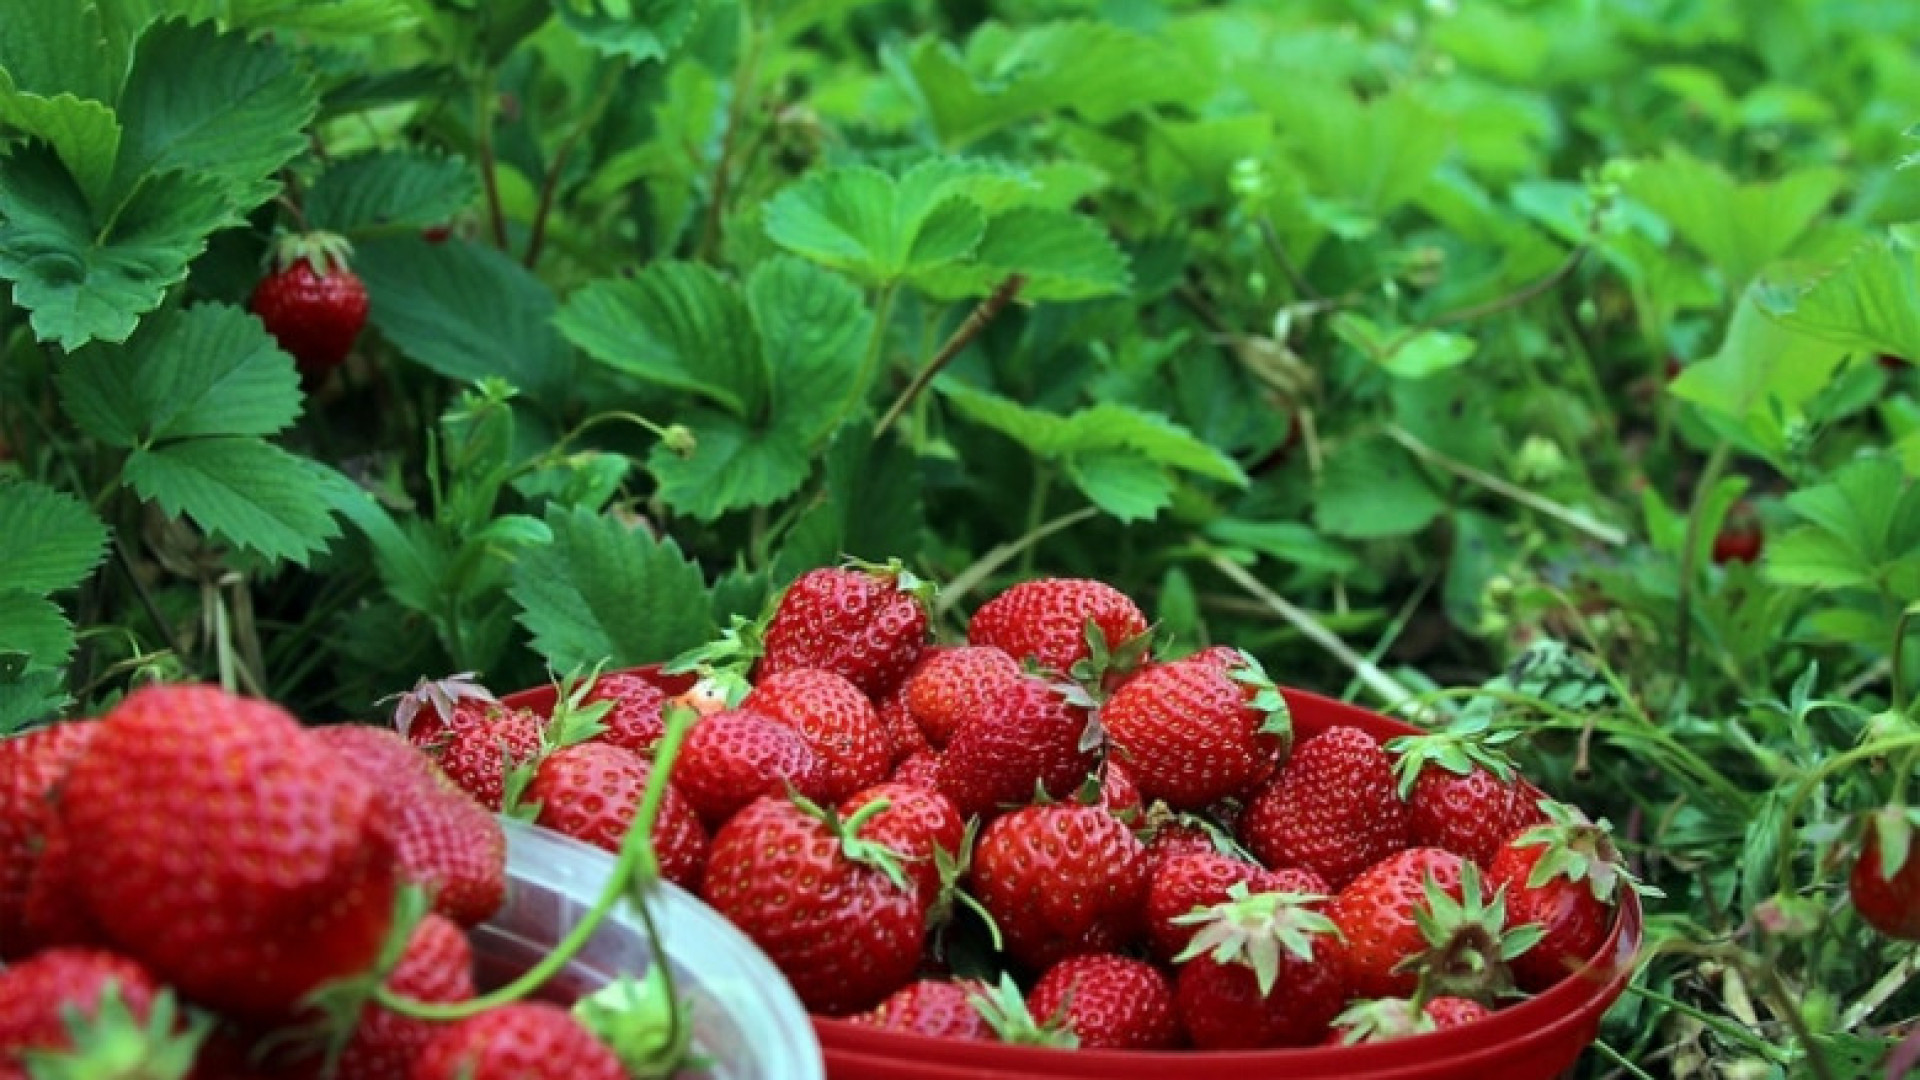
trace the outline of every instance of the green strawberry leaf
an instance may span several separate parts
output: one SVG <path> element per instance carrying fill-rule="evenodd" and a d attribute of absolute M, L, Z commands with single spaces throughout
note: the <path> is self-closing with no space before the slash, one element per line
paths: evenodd
<path fill-rule="evenodd" d="M 871 166 L 846 166 L 814 171 L 777 194 L 766 208 L 765 230 L 774 243 L 824 266 L 848 273 L 869 286 L 886 286 L 906 278 L 927 273 L 973 255 L 985 232 L 985 220 L 979 205 L 956 191 L 956 178 L 936 159 L 913 167 L 897 178 Z"/>
<path fill-rule="evenodd" d="M 697 263 L 661 262 L 649 267 L 633 278 L 596 281 L 569 297 L 554 320 L 563 335 L 594 358 L 615 369 L 661 387 L 698 394 L 739 418 L 758 417 L 766 403 L 772 383 L 762 345 L 744 297 L 714 270 Z"/>
<path fill-rule="evenodd" d="M 218 33 L 211 24 L 174 21 L 152 23 L 140 37 L 118 106 L 124 133 L 114 172 L 114 189 L 124 194 L 156 175 L 182 170 L 218 182 L 235 216 L 271 198 L 278 189 L 277 171 L 308 147 L 305 129 L 317 110 L 317 98 L 308 78 L 285 48 L 236 32 Z"/>
<path fill-rule="evenodd" d="M 1357 314 L 1342 312 L 1334 317 L 1331 325 L 1335 335 L 1390 374 L 1404 378 L 1421 379 L 1463 364 L 1475 355 L 1478 345 L 1472 338 L 1446 332 L 1413 328 L 1388 330 Z"/>
<path fill-rule="evenodd" d="M 71 697 L 64 689 L 64 675 L 61 664 L 56 663 L 30 671 L 25 670 L 28 655 L 23 652 L 0 652 L 0 737 L 24 731 L 28 726 L 54 716 L 71 702 Z"/>
<path fill-rule="evenodd" d="M 341 533 L 331 511 L 339 503 L 338 478 L 315 464 L 254 437 L 215 437 L 168 443 L 133 451 L 124 465 L 123 480 L 143 498 L 156 503 L 170 518 L 185 515 L 209 533 L 270 559 L 287 559 L 301 565 Z"/>
<path fill-rule="evenodd" d="M 913 276 L 914 285 L 930 295 L 944 299 L 989 296 L 1010 273 L 1023 276 L 1020 296 L 1029 301 L 1073 301 L 1124 293 L 1132 286 L 1128 260 L 1102 226 L 1091 218 L 1058 209 L 1018 208 L 989 218 L 978 249 L 971 260 L 938 268 Z"/>
<path fill-rule="evenodd" d="M 73 587 L 90 574 L 106 554 L 108 534 L 98 517 L 80 500 L 35 482 L 0 480 L 0 566 L 4 566 L 7 588 L 30 593 L 46 593 Z"/>
<path fill-rule="evenodd" d="M 57 604 L 37 593 L 15 588 L 0 589 L 0 656 L 15 654 L 25 656 L 18 673 L 25 675 L 41 672 L 58 672 L 64 667 L 76 644 L 72 625 Z"/>
<path fill-rule="evenodd" d="M 698 445 L 692 455 L 683 457 L 657 445 L 649 457 L 648 466 L 658 482 L 660 497 L 675 509 L 702 521 L 712 521 L 732 510 L 769 505 L 796 492 L 805 481 L 811 468 L 806 442 L 795 432 L 785 428 L 759 429 L 732 415 L 703 409 L 683 416 L 683 422 L 695 435 Z"/>
<path fill-rule="evenodd" d="M 112 170 L 123 132 L 118 118 L 108 105 L 68 94 L 46 97 L 14 90 L 7 70 L 0 66 L 0 127 L 11 127 L 26 137 L 49 143 L 89 204 L 97 206 L 109 201 Z"/>
<path fill-rule="evenodd" d="M 309 227 L 351 236 L 357 230 L 380 226 L 427 226 L 444 224 L 468 206 L 480 192 L 475 167 L 460 159 L 414 150 L 387 149 L 365 153 L 334 161 L 306 191 L 303 210 Z"/>
<path fill-rule="evenodd" d="M 563 402 L 575 389 L 577 365 L 553 324 L 556 302 L 547 285 L 506 254 L 489 247 L 456 241 L 434 244 L 414 235 L 363 240 L 356 247 L 354 265 L 371 295 L 370 324 L 408 358 L 448 378 L 467 383 L 498 376 L 542 403 Z"/>
<path fill-rule="evenodd" d="M 746 283 L 746 302 L 763 348 L 770 407 L 777 425 L 790 431 L 810 448 L 833 431 L 851 406 L 866 399 L 868 387 L 859 383 L 860 358 L 873 332 L 874 319 L 858 289 L 840 277 L 797 258 L 779 256 L 760 263 Z M 711 364 L 711 357 L 702 357 L 701 364 Z"/>
<path fill-rule="evenodd" d="M 1321 479 L 1321 487 L 1314 514 L 1314 525 L 1324 534 L 1352 539 L 1379 539 L 1416 533 L 1434 521 L 1444 510 L 1446 505 L 1411 457 L 1385 436 L 1378 436 L 1342 446 L 1328 457 Z"/>
<path fill-rule="evenodd" d="M 20 91 L 48 98 L 66 94 L 82 99 L 105 103 L 117 101 L 131 53 L 125 27 L 116 25 L 113 6 L 91 3 L 43 4 L 26 2 L 8 4 L 5 19 L 0 19 L 0 65 Z"/>
<path fill-rule="evenodd" d="M 1740 183 L 1720 167 L 1674 148 L 1662 159 L 1637 163 L 1626 182 L 1626 191 L 1668 220 L 1679 235 L 1704 254 L 1719 268 L 1731 289 L 1742 289 L 1771 261 L 1787 253 L 1838 193 L 1844 174 L 1829 167 L 1804 168 L 1772 181 Z"/>
<path fill-rule="evenodd" d="M 588 3 L 558 3 L 554 5 L 562 22 L 592 48 L 605 55 L 620 57 L 635 63 L 669 58 L 682 46 L 700 15 L 703 5 L 697 0 L 594 0 Z"/>
<path fill-rule="evenodd" d="M 125 342 L 141 316 L 157 307 L 168 289 L 186 277 L 188 264 L 205 249 L 208 235 L 230 219 L 229 201 L 215 178 L 179 172 L 152 175 L 107 221 L 91 207 L 85 193 L 48 143 L 29 142 L 0 158 L 0 278 L 14 283 L 14 303 L 29 312 L 36 336 L 71 351 L 93 340 Z"/>
<path fill-rule="evenodd" d="M 1792 329 L 1852 350 L 1920 360 L 1920 253 L 1910 247 L 1875 238 L 1862 246 L 1836 269 L 1787 281 L 1762 281 L 1752 290 L 1755 303 L 1762 311 Z"/>
<path fill-rule="evenodd" d="M 79 351 L 57 372 L 57 384 L 69 417 L 91 436 L 109 445 L 129 449 L 163 441 L 210 435 L 271 436 L 288 427 L 300 413 L 301 398 L 294 364 L 254 316 L 230 305 L 204 304 L 147 320 L 123 348 L 95 344 Z"/>
<path fill-rule="evenodd" d="M 616 669 L 654 662 L 707 640 L 714 632 L 710 598 L 701 572 L 672 539 L 657 540 L 647 532 L 581 508 L 553 507 L 545 519 L 554 536 L 552 544 L 530 550 L 517 560 L 509 593 L 521 609 L 519 620 L 533 637 L 534 648 L 557 670 L 569 670 L 604 661 Z"/>

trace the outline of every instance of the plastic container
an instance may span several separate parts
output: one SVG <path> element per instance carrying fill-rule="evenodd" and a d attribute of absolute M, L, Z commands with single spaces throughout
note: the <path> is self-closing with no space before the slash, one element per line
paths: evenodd
<path fill-rule="evenodd" d="M 652 909 L 682 998 L 691 999 L 695 1045 L 709 1063 L 682 1075 L 720 1080 L 822 1080 L 822 1054 L 803 1005 L 771 962 L 744 934 L 691 894 L 665 882 Z M 502 908 L 492 919 L 470 932 L 481 986 L 499 986 L 530 967 L 586 916 L 613 867 L 613 858 L 602 850 L 540 827 L 502 817 L 508 844 L 508 889 Z M 638 918 L 623 907 L 602 922 L 575 960 L 539 992 L 539 997 L 567 1004 L 623 974 L 642 975 L 653 963 L 653 953 Z"/>
<path fill-rule="evenodd" d="M 1587 966 L 1538 996 L 1503 1009 L 1490 1018 L 1466 1027 L 1360 1047 L 1220 1052 L 1068 1051 L 941 1039 L 888 1031 L 828 1018 L 812 1017 L 830 1080 L 1253 1080 L 1552 1080 L 1570 1069 L 1596 1037 L 1601 1019 L 1631 979 L 1643 934 L 1642 913 L 1636 893 L 1623 892 L 1610 938 Z M 1341 724 L 1361 728 L 1382 742 L 1418 729 L 1363 709 L 1308 692 L 1284 689 L 1299 740 Z M 509 705 L 551 710 L 555 694 L 550 686 L 506 698 Z M 690 677 L 663 676 L 650 666 L 632 671 L 677 694 L 692 684 Z"/>

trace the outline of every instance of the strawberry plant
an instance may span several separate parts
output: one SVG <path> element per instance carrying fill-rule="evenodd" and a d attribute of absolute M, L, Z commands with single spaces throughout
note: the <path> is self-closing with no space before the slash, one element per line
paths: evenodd
<path fill-rule="evenodd" d="M 556 747 L 538 718 L 500 712 L 480 692 L 683 656 L 723 721 L 689 741 L 688 837 L 794 781 L 826 808 L 911 765 L 967 815 L 1076 791 L 1094 762 L 1110 803 L 1168 801 L 1192 815 L 1244 798 L 1248 854 L 1310 866 L 1335 891 L 1402 842 L 1501 867 L 1514 911 L 1549 895 L 1598 897 L 1586 825 L 1528 817 L 1535 789 L 1585 808 L 1656 896 L 1646 964 L 1580 1076 L 1849 1076 L 1914 1061 L 1910 840 L 1920 577 L 1920 151 L 1920 15 L 1903 5 L 1719 0 L 1507 3 L 648 0 L 0 0 L 0 732 L 37 778 L 41 724 L 102 711 L 148 681 L 205 680 L 319 720 L 369 716 L 406 691 L 410 737 L 511 813 L 591 772 L 637 790 L 664 730 L 658 689 L 596 691 L 613 754 Z M 1267 683 L 1363 702 L 1426 727 L 1426 743 L 1299 746 Z M 1456 1005 L 1389 997 L 1339 1023 L 1355 1041 L 1452 1023 Z M 0 794 L 7 851 L 45 827 L 26 780 Z M 1346 782 L 1302 785 L 1273 768 L 1275 754 L 1343 765 Z M 1232 728 L 1184 761 L 1183 717 L 1205 713 Z M 806 672 L 770 687 L 740 716 L 752 665 Z M 894 1009 L 947 1024 L 951 984 Z M 767 615 L 796 590 L 819 604 L 783 622 Z M 999 1000 L 994 1020 L 1064 1034 Z M 1008 724 L 970 723 L 982 700 L 1005 699 Z M 797 822 L 824 837 L 859 808 Z M 29 902 L 0 876 L 0 916 Z M 1237 974 L 1186 996 L 1244 992 Z M 1541 843 L 1502 847 L 1523 823 Z"/>

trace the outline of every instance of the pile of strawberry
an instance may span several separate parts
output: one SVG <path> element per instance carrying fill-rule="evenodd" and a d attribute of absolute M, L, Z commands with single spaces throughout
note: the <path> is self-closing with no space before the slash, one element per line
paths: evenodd
<path fill-rule="evenodd" d="M 616 851 L 659 753 L 667 704 L 689 704 L 702 714 L 670 764 L 670 783 L 651 834 L 662 872 L 728 917 L 772 958 L 814 1014 L 932 1035 L 1044 1045 L 1143 1049 L 1280 1047 L 1382 1040 L 1470 1022 L 1563 978 L 1602 949 L 1621 889 L 1635 888 L 1604 828 L 1526 784 L 1483 725 L 1380 743 L 1361 729 L 1336 726 L 1296 742 L 1286 699 L 1247 653 L 1218 646 L 1178 660 L 1154 658 L 1147 621 L 1129 597 L 1095 580 L 1040 579 L 1013 586 L 977 610 L 963 645 L 930 645 L 926 589 L 896 565 L 851 564 L 803 575 L 767 615 L 669 666 L 680 681 L 620 673 L 568 688 L 550 715 L 473 696 L 408 731 L 481 801 Z"/>
<path fill-rule="evenodd" d="M 95 1080 L 228 1080 L 329 1075 L 350 1080 L 481 1080 L 552 1077 L 624 1080 L 650 1049 L 621 1041 L 657 1018 L 588 1000 L 572 1010 L 526 997 L 533 985 L 480 996 L 467 929 L 491 917 L 505 898 L 506 844 L 500 821 L 448 779 L 434 761 L 391 730 L 361 725 L 308 728 L 276 706 L 199 685 L 136 689 L 102 719 L 66 722 L 0 741 L 0 961 L 0 1080 L 69 1078 Z"/>

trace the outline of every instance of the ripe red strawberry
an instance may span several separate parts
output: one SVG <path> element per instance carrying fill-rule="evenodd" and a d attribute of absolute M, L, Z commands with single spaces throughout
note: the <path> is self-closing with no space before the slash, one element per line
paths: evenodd
<path fill-rule="evenodd" d="M 1307 1045 L 1320 1040 L 1347 997 L 1347 969 L 1344 945 L 1324 909 L 1325 896 L 1283 888 L 1254 894 L 1247 883 L 1235 883 L 1221 902 L 1179 917 L 1176 924 L 1195 932 L 1192 941 L 1175 959 L 1181 965 L 1175 990 L 1181 1020 L 1195 1044 L 1205 1049 L 1245 1049 Z M 1290 883 L 1313 884 L 1310 874 Z"/>
<path fill-rule="evenodd" d="M 1536 803 L 1538 792 L 1519 778 L 1510 760 L 1497 748 L 1518 732 L 1487 738 L 1465 732 L 1457 734 L 1440 733 L 1394 739 L 1386 747 L 1398 756 L 1394 763 L 1400 796 L 1408 805 L 1409 839 L 1414 846 L 1441 847 L 1486 868 L 1504 843 L 1521 828 L 1546 821 Z"/>
<path fill-rule="evenodd" d="M 1417 1012 L 1412 1001 L 1405 998 L 1390 998 L 1359 1002 L 1344 1011 L 1335 1021 L 1327 1045 L 1340 1046 L 1389 1041 L 1414 1035 L 1457 1027 L 1493 1015 L 1490 1008 L 1475 1001 L 1442 995 L 1429 1001 Z"/>
<path fill-rule="evenodd" d="M 1100 769 L 1098 804 L 1123 818 L 1141 813 L 1144 809 L 1142 795 L 1131 771 L 1116 761 L 1108 759 Z"/>
<path fill-rule="evenodd" d="M 1249 862 L 1219 853 L 1209 847 L 1206 851 L 1174 855 L 1163 860 L 1152 868 L 1146 904 L 1149 938 L 1153 956 L 1165 964 L 1187 948 L 1196 932 L 1194 926 L 1173 921 L 1197 910 L 1227 902 L 1232 885 L 1245 884 L 1250 893 L 1291 892 L 1306 895 L 1326 895 L 1329 891 L 1324 881 L 1309 871 L 1294 869 L 1270 871 Z"/>
<path fill-rule="evenodd" d="M 0 1076 L 27 1076 L 21 1056 L 25 1051 L 72 1050 L 75 1042 L 61 1011 L 70 1007 L 85 1017 L 112 1024 L 115 1019 L 102 1009 L 109 988 L 123 1013 L 119 1025 L 131 1035 L 144 1028 L 162 989 L 146 969 L 125 956 L 92 949 L 54 948 L 0 971 Z M 160 1046 L 141 1045 L 142 1054 L 163 1051 L 171 1031 L 155 1031 Z M 193 1050 L 190 1040 L 183 1045 L 164 1049 L 191 1062 Z M 88 1075 L 83 1071 L 60 1075 Z"/>
<path fill-rule="evenodd" d="M 1089 579 L 1045 578 L 1015 584 L 986 602 L 973 616 L 967 633 L 970 645 L 997 647 L 1018 660 L 1032 660 L 1045 670 L 1066 675 L 1077 664 L 1091 657 L 1088 626 L 1089 620 L 1099 629 L 1109 650 L 1117 651 L 1147 634 L 1148 622 L 1132 600 L 1110 585 Z"/>
<path fill-rule="evenodd" d="M 876 704 L 876 712 L 887 735 L 890 749 L 890 767 L 911 754 L 931 750 L 931 746 L 907 705 L 903 684 Z"/>
<path fill-rule="evenodd" d="M 1032 969 L 1042 969 L 1075 954 L 1122 951 L 1144 931 L 1144 903 L 1149 882 L 1144 847 L 1126 826 L 1105 809 L 1071 802 L 1023 807 L 994 820 L 981 835 L 973 859 L 974 892 L 997 922 L 1010 955 Z"/>
<path fill-rule="evenodd" d="M 199 685 L 136 689 L 101 721 L 102 728 L 70 771 L 60 805 L 63 823 L 87 854 L 75 862 L 77 893 L 113 941 L 185 995 L 241 1018 L 279 1019 L 320 984 L 367 969 L 377 957 L 391 921 L 398 881 L 395 855 L 371 785 L 313 738 L 291 715 L 272 705 Z"/>
<path fill-rule="evenodd" d="M 1091 745 L 1085 746 L 1089 722 L 1087 708 L 1073 702 L 1063 690 L 1038 678 L 1025 677 L 1000 691 L 982 711 L 958 729 L 941 760 L 938 784 L 965 816 L 988 817 L 1009 806 L 1020 806 L 1032 801 L 1037 787 L 1056 799 L 1069 796 L 1079 788 L 1096 764 Z"/>
<path fill-rule="evenodd" d="M 710 829 L 717 829 L 743 807 L 761 796 L 784 794 L 788 784 L 812 800 L 825 798 L 826 768 L 809 742 L 796 730 L 771 718 L 743 710 L 724 710 L 700 720 L 689 733 L 673 766 L 673 783 Z"/>
<path fill-rule="evenodd" d="M 1252 798 L 1239 824 L 1240 839 L 1267 866 L 1297 866 L 1317 872 L 1332 888 L 1342 888 L 1362 871 L 1409 844 L 1408 809 L 1395 792 L 1391 760 L 1379 744 L 1359 728 L 1335 726 L 1301 743 L 1283 768 Z"/>
<path fill-rule="evenodd" d="M 450 729 L 439 763 L 448 777 L 489 811 L 501 811 L 508 772 L 535 761 L 541 756 L 546 720 L 525 709 L 491 712 L 478 722 Z"/>
<path fill-rule="evenodd" d="M 938 777 L 941 757 L 929 751 L 909 755 L 896 766 L 889 779 L 893 781 L 939 791 Z"/>
<path fill-rule="evenodd" d="M 1402 969 L 1403 963 L 1427 949 L 1428 940 L 1416 918 L 1416 911 L 1432 906 L 1426 883 L 1430 878 L 1439 891 L 1457 901 L 1462 898 L 1462 867 L 1472 866 L 1453 853 L 1437 848 L 1412 848 L 1390 855 L 1351 881 L 1329 904 L 1328 911 L 1346 942 L 1351 991 L 1361 997 L 1405 997 L 1416 991 L 1416 974 Z"/>
<path fill-rule="evenodd" d="M 375 782 L 379 815 L 386 819 L 403 875 L 429 892 L 433 910 L 463 926 L 475 926 L 494 915 L 505 896 L 506 842 L 500 823 L 447 777 L 437 764 L 394 731 L 360 724 L 340 724 L 312 729 L 313 736 L 360 774 Z"/>
<path fill-rule="evenodd" d="M 488 689 L 474 680 L 474 672 L 456 674 L 435 680 L 422 678 L 410 689 L 382 700 L 395 701 L 392 719 L 395 730 L 410 742 L 436 757 L 441 753 L 453 732 L 484 721 L 502 709 L 498 701 Z"/>
<path fill-rule="evenodd" d="M 1765 538 L 1761 520 L 1752 506 L 1743 502 L 1731 508 L 1721 528 L 1714 538 L 1711 553 L 1712 560 L 1717 566 L 1733 562 L 1753 563 L 1762 554 Z"/>
<path fill-rule="evenodd" d="M 1920 824 L 1920 816 L 1903 807 L 1892 807 L 1869 815 L 1859 851 L 1849 877 L 1849 892 L 1854 907 L 1864 921 L 1884 935 L 1897 940 L 1920 941 L 1920 858 L 1915 857 L 1912 841 L 1914 827 Z"/>
<path fill-rule="evenodd" d="M 649 757 L 665 732 L 663 712 L 668 696 L 666 692 L 643 677 L 635 674 L 615 673 L 600 676 L 581 700 L 583 705 L 607 702 L 612 706 L 600 720 L 605 729 L 598 737 L 602 741 Z"/>
<path fill-rule="evenodd" d="M 902 685 L 906 706 L 929 744 L 944 749 L 962 723 L 992 702 L 1003 690 L 1021 678 L 1020 665 L 1006 652 L 994 647 L 971 646 L 933 649 Z"/>
<path fill-rule="evenodd" d="M 1594 824 L 1577 810 L 1549 800 L 1544 804 L 1550 823 L 1520 831 L 1497 852 L 1487 872 L 1487 887 L 1503 890 L 1510 923 L 1540 925 L 1545 936 L 1538 944 L 1510 961 L 1516 983 L 1528 992 L 1540 992 L 1596 956 L 1606 941 L 1621 888 L 1640 888 L 1625 868 L 1604 821 Z"/>
<path fill-rule="evenodd" d="M 536 823 L 617 854 L 651 779 L 653 763 L 637 754 L 607 743 L 587 742 L 558 749 L 541 762 L 527 791 L 526 802 L 540 806 Z M 697 891 L 709 854 L 709 838 L 692 808 L 670 784 L 666 789 L 650 834 L 662 876 L 687 889 Z"/>
<path fill-rule="evenodd" d="M 842 817 L 852 817 L 866 805 L 885 799 L 889 806 L 870 818 L 862 835 L 899 854 L 908 874 L 916 881 L 924 903 L 931 909 L 942 888 L 940 852 L 950 861 L 958 862 L 969 842 L 966 822 L 945 795 L 913 785 L 889 781 L 870 787 L 845 799 L 838 808 Z"/>
<path fill-rule="evenodd" d="M 1161 806 L 1149 811 L 1140 835 L 1146 843 L 1150 872 L 1157 873 L 1160 866 L 1169 859 L 1184 854 L 1235 854 L 1230 848 L 1237 848 L 1232 840 L 1210 823 L 1196 816 L 1174 814 Z M 1246 853 L 1245 862 L 1254 863 L 1251 853 Z"/>
<path fill-rule="evenodd" d="M 812 1013 L 843 1015 L 868 1009 L 907 982 L 918 966 L 926 934 L 925 907 L 915 885 L 899 866 L 899 854 L 872 840 L 865 828 L 880 804 L 872 804 L 851 818 L 777 797 L 763 797 L 742 810 L 716 835 L 702 894 L 709 904 L 743 931 L 775 962 Z"/>
<path fill-rule="evenodd" d="M 417 1059 L 410 1080 L 627 1080 L 627 1071 L 613 1051 L 563 1007 L 541 1002 L 519 1002 L 494 1009 L 441 1028 Z"/>
<path fill-rule="evenodd" d="M 1180 1029 L 1176 1020 L 1173 991 L 1165 975 L 1147 962 L 1102 952 L 1069 957 L 1052 966 L 1042 974 L 1026 998 L 1029 1012 L 1044 1023 L 1056 1023 L 1075 1034 L 1080 1049 L 1158 1050 L 1171 1048 L 1179 1041 Z"/>
<path fill-rule="evenodd" d="M 370 302 L 363 282 L 349 267 L 350 246 L 344 238 L 323 232 L 282 239 L 272 250 L 268 269 L 251 294 L 250 307 L 282 348 L 294 358 L 303 383 L 311 390 L 346 359 L 366 321 Z"/>
<path fill-rule="evenodd" d="M 31 876 L 21 913 L 22 925 L 17 940 L 10 935 L 7 948 L 22 955 L 54 946 L 100 946 L 108 943 L 108 935 L 83 902 L 78 885 L 78 863 L 86 854 L 83 845 L 76 849 L 69 826 L 57 815 L 47 826 L 37 862 Z"/>
<path fill-rule="evenodd" d="M 16 959 L 31 950 L 24 922 L 29 887 L 42 857 L 47 833 L 55 817 L 52 799 L 56 787 L 97 731 L 98 724 L 72 721 L 41 728 L 12 738 L 0 739 L 0 958 Z"/>
<path fill-rule="evenodd" d="M 804 574 L 786 590 L 764 632 L 764 651 L 755 672 L 756 680 L 798 669 L 819 669 L 843 676 L 871 698 L 884 698 L 903 680 L 921 655 L 928 633 L 927 597 L 932 588 L 894 562 L 884 567 L 855 563 L 843 568 L 821 568 Z"/>
<path fill-rule="evenodd" d="M 974 1003 L 975 996 L 984 993 L 986 988 L 974 980 L 923 979 L 910 983 L 896 991 L 872 1009 L 848 1018 L 855 1023 L 933 1037 L 992 1041 L 996 1035 Z"/>
<path fill-rule="evenodd" d="M 892 767 L 891 744 L 872 704 L 858 687 L 841 676 L 821 669 L 793 668 L 762 678 L 740 706 L 783 723 L 802 734 L 825 765 L 825 797 L 836 800 L 884 779 Z"/>
<path fill-rule="evenodd" d="M 385 978 L 388 989 L 414 1000 L 432 1003 L 450 1003 L 472 999 L 475 993 L 472 949 L 460 926 L 431 912 L 416 926 L 395 969 Z M 407 1080 L 416 1062 L 444 1025 L 405 1016 L 377 1005 L 367 1005 L 340 1057 L 338 1075 L 356 1080 Z"/>
<path fill-rule="evenodd" d="M 1162 800 L 1175 809 L 1197 810 L 1220 799 L 1244 794 L 1267 780 L 1291 748 L 1291 723 L 1285 700 L 1252 658 L 1243 654 L 1237 664 L 1224 670 L 1214 659 L 1192 659 L 1150 666 L 1140 671 L 1112 694 L 1099 713 L 1112 747 L 1133 774 L 1145 798 Z"/>

